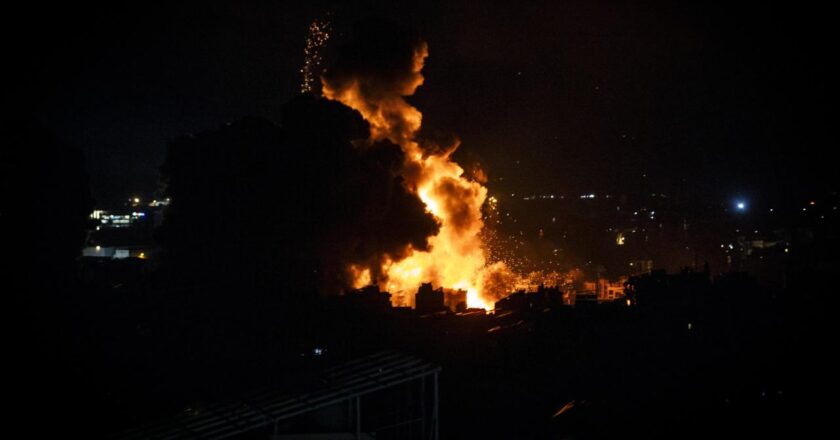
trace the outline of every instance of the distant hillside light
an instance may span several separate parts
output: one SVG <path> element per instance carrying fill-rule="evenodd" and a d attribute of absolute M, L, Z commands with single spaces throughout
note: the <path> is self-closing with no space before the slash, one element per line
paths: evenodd
<path fill-rule="evenodd" d="M 738 211 L 745 211 L 747 207 L 747 206 L 746 202 L 742 201 L 738 201 L 737 203 L 736 201 L 736 207 Z"/>

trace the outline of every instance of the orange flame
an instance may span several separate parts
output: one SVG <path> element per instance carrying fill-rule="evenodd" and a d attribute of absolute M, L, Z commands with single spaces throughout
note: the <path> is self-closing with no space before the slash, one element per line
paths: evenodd
<path fill-rule="evenodd" d="M 430 251 L 412 251 L 408 257 L 399 261 L 389 260 L 381 267 L 386 279 L 377 280 L 381 288 L 392 292 L 394 305 L 412 305 L 417 287 L 425 281 L 437 286 L 467 291 L 467 306 L 492 309 L 493 301 L 482 289 L 483 272 L 487 270 L 485 249 L 479 234 L 483 227 L 481 208 L 487 195 L 487 189 L 482 185 L 465 177 L 463 168 L 451 160 L 450 156 L 458 146 L 457 142 L 449 148 L 433 154 L 425 153 L 414 138 L 422 123 L 422 114 L 402 97 L 412 95 L 424 80 L 421 71 L 428 53 L 428 46 L 422 42 L 414 51 L 412 71 L 404 81 L 392 90 L 369 93 L 376 86 L 365 83 L 369 78 L 359 78 L 332 87 L 324 80 L 323 93 L 325 97 L 338 101 L 360 112 L 371 126 L 371 141 L 387 139 L 401 146 L 406 158 L 403 173 L 407 188 L 422 200 L 427 210 L 441 223 L 438 234 L 429 238 Z M 355 266 L 348 269 L 356 287 L 371 282 L 369 268 Z M 498 269 L 501 262 L 489 267 Z"/>

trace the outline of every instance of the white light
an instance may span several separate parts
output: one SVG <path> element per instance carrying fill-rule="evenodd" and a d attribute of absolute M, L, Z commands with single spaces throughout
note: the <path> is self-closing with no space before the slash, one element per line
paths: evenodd
<path fill-rule="evenodd" d="M 742 211 L 745 210 L 746 206 L 747 205 L 743 202 L 738 202 L 736 205 L 737 209 Z"/>

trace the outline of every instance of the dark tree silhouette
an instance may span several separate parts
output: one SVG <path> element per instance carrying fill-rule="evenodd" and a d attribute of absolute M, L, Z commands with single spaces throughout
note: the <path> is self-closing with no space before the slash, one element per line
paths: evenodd
<path fill-rule="evenodd" d="M 76 278 L 76 262 L 85 238 L 88 219 L 93 206 L 82 154 L 30 119 L 8 119 L 0 129 L 0 198 L 0 220 L 7 243 L 19 243 L 8 247 L 11 264 L 4 264 L 1 288 L 7 302 L 7 317 L 3 321 L 5 335 L 9 336 L 4 345 L 5 371 L 12 380 L 6 391 L 9 399 L 16 402 L 8 419 L 29 427 L 39 415 L 33 409 L 43 404 L 43 396 L 50 395 L 52 404 L 66 408 L 80 407 L 86 404 L 80 372 L 86 356 L 75 313 L 85 301 L 85 292 Z M 52 418 L 52 423 L 72 430 L 78 422 L 70 409 Z"/>
<path fill-rule="evenodd" d="M 28 284 L 61 286 L 74 277 L 75 259 L 79 256 L 86 234 L 87 224 L 93 205 L 84 160 L 80 151 L 70 147 L 36 122 L 28 119 L 8 120 L 3 126 L 1 136 L 3 147 L 0 151 L 0 166 L 2 177 L 3 202 L 0 206 L 0 217 L 4 223 L 5 229 L 23 242 L 22 254 L 26 256 L 26 270 L 14 273 L 18 278 L 25 272 L 28 276 Z"/>

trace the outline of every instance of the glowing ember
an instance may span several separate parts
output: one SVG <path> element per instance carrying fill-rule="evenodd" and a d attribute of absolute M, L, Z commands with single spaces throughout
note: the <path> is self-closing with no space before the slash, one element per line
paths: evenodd
<path fill-rule="evenodd" d="M 330 22 L 325 20 L 315 20 L 310 25 L 305 47 L 304 51 L 305 55 L 304 64 L 301 69 L 302 79 L 300 90 L 303 93 L 312 92 L 316 84 L 315 82 L 321 73 L 323 60 L 323 50 L 330 38 L 331 26 Z"/>

